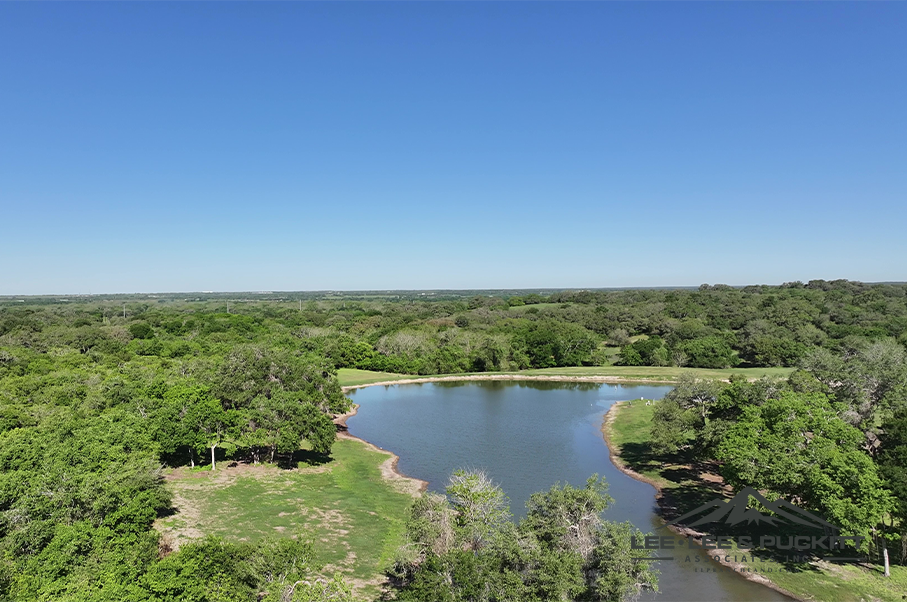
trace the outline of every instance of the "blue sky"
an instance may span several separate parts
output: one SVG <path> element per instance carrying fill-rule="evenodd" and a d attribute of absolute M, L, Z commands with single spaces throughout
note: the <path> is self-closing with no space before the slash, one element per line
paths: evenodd
<path fill-rule="evenodd" d="M 0 19 L 0 294 L 185 291 L 639 286 L 772 283 L 810 279 L 907 280 L 907 3 L 473 3 L 1 3 Z"/>

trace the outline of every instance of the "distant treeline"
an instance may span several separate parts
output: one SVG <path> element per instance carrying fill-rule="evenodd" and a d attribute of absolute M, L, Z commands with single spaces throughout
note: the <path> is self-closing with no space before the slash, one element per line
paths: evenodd
<path fill-rule="evenodd" d="M 611 365 L 687 366 L 705 368 L 794 366 L 814 348 L 836 351 L 854 347 L 858 341 L 891 338 L 907 344 L 907 285 L 822 280 L 776 286 L 731 287 L 702 285 L 698 290 L 563 291 L 545 295 L 536 293 L 439 299 L 424 295 L 398 299 L 263 301 L 233 302 L 212 299 L 203 303 L 150 300 L 127 302 L 125 320 L 119 303 L 71 302 L 37 306 L 9 304 L 0 307 L 0 334 L 8 347 L 33 350 L 37 355 L 22 354 L 24 364 L 54 346 L 77 347 L 81 352 L 121 363 L 135 355 L 168 358 L 207 357 L 224 345 L 277 340 L 284 346 L 322 356 L 335 366 L 414 374 L 432 374 L 513 370 L 562 366 Z"/>

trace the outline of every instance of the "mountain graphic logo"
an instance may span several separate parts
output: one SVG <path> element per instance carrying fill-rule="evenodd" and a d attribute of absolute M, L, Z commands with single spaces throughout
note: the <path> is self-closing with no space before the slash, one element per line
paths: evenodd
<path fill-rule="evenodd" d="M 664 525 L 665 527 L 677 524 L 688 527 L 694 527 L 713 522 L 722 521 L 726 524 L 735 525 L 742 523 L 775 525 L 782 521 L 824 529 L 830 528 L 838 531 L 838 527 L 782 499 L 771 502 L 753 488 L 745 488 L 729 500 L 717 499 L 693 510 Z M 749 498 L 753 498 L 774 515 L 769 515 L 749 507 Z M 700 515 L 704 515 L 691 524 L 685 522 Z"/>

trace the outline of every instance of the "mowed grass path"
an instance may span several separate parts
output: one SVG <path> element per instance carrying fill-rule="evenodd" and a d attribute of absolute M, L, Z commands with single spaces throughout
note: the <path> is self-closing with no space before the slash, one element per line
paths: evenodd
<path fill-rule="evenodd" d="M 604 427 L 606 438 L 621 462 L 629 468 L 643 475 L 660 488 L 682 512 L 723 495 L 729 497 L 730 493 L 717 474 L 717 466 L 713 464 L 698 464 L 680 455 L 660 456 L 651 452 L 650 429 L 654 408 L 638 402 L 620 402 L 614 405 L 606 420 Z M 770 573 L 759 573 L 782 588 L 805 600 L 832 602 L 904 601 L 907 597 L 907 566 L 891 566 L 891 578 L 883 577 L 880 566 L 863 566 L 847 563 L 833 563 L 822 561 L 784 564 L 765 556 L 765 560 L 748 564 L 761 570 L 772 569 Z"/>
<path fill-rule="evenodd" d="M 588 367 L 569 367 L 525 370 L 516 372 L 490 372 L 447 375 L 408 375 L 344 368 L 338 370 L 338 378 L 341 385 L 345 387 L 366 385 L 374 383 L 413 379 L 452 377 L 517 375 L 518 376 L 547 376 L 584 378 L 593 377 L 612 377 L 630 381 L 640 381 L 655 380 L 667 382 L 673 381 L 683 374 L 691 374 L 701 378 L 727 379 L 733 374 L 741 374 L 750 379 L 756 379 L 764 376 L 785 377 L 792 372 L 793 368 L 748 368 L 724 369 L 680 368 L 676 367 L 590 366 Z"/>
<path fill-rule="evenodd" d="M 338 570 L 356 587 L 358 599 L 374 599 L 378 594 L 384 568 L 388 567 L 403 538 L 404 520 L 413 499 L 398 483 L 382 478 L 379 466 L 390 458 L 387 454 L 372 450 L 360 441 L 339 438 L 334 444 L 331 461 L 320 466 L 288 470 L 270 466 L 241 466 L 214 471 L 181 469 L 168 476 L 168 485 L 174 494 L 177 513 L 158 522 L 158 529 L 178 544 L 210 533 L 234 540 L 254 541 L 267 535 L 300 536 L 314 539 L 317 560 L 326 565 L 325 574 Z"/>

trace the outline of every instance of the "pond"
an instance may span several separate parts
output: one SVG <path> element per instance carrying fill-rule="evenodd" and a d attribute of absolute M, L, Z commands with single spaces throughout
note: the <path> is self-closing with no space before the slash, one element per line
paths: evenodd
<path fill-rule="evenodd" d="M 466 381 L 367 387 L 348 394 L 360 406 L 357 414 L 348 420 L 349 433 L 399 455 L 398 470 L 406 475 L 428 481 L 430 490 L 442 492 L 450 473 L 457 468 L 484 469 L 508 494 L 514 515 L 521 516 L 525 513 L 524 505 L 530 494 L 550 488 L 556 481 L 581 486 L 595 472 L 605 477 L 610 485 L 609 494 L 616 500 L 604 515 L 610 521 L 630 521 L 643 532 L 652 532 L 664 523 L 656 514 L 655 489 L 620 472 L 612 463 L 600 430 L 604 414 L 615 401 L 644 398 L 659 399 L 671 389 L 667 386 L 633 385 L 609 385 L 540 381 Z M 785 601 L 789 598 L 726 570 L 712 560 L 688 564 L 676 558 L 672 561 L 658 561 L 661 593 L 646 595 L 643 599 L 679 601 Z"/>

